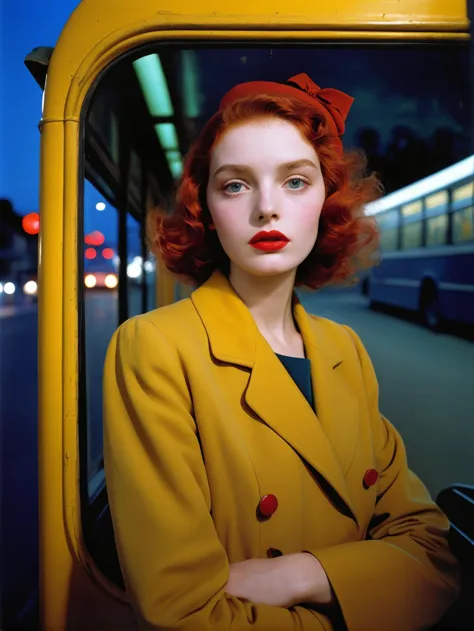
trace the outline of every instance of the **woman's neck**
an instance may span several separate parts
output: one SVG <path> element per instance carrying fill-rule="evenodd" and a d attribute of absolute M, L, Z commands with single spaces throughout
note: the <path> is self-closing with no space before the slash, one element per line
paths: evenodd
<path fill-rule="evenodd" d="M 292 299 L 296 270 L 277 276 L 256 276 L 231 266 L 229 277 L 229 281 L 236 292 L 248 307 L 261 333 L 273 347 L 277 346 L 282 348 L 294 346 L 296 339 L 300 337 L 293 318 L 292 305 Z"/>

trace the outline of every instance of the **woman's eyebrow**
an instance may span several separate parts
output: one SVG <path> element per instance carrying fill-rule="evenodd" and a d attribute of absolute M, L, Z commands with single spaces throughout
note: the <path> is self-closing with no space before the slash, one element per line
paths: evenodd
<path fill-rule="evenodd" d="M 317 169 L 317 165 L 309 159 L 302 159 L 298 160 L 284 163 L 278 166 L 277 170 L 280 172 L 287 171 L 303 167 L 305 166 Z M 215 177 L 222 172 L 227 171 L 231 171 L 235 173 L 246 173 L 252 170 L 250 166 L 244 165 L 239 165 L 225 164 L 218 168 L 214 173 L 213 177 Z"/>
<path fill-rule="evenodd" d="M 285 171 L 297 169 L 306 166 L 316 169 L 318 168 L 316 164 L 312 161 L 308 159 L 302 159 L 285 163 L 279 166 L 278 171 Z"/>
<path fill-rule="evenodd" d="M 222 172 L 227 171 L 231 171 L 234 173 L 245 173 L 252 170 L 251 169 L 251 168 L 247 166 L 243 165 L 239 165 L 225 164 L 218 168 L 214 173 L 213 178 Z"/>

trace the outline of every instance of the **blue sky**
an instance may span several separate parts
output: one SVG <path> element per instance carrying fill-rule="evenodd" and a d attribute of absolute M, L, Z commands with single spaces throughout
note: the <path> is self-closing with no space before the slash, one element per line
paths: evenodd
<path fill-rule="evenodd" d="M 0 69 L 0 196 L 11 200 L 16 211 L 21 214 L 38 210 L 39 158 L 40 135 L 38 129 L 38 123 L 41 117 L 42 92 L 24 64 L 24 57 L 36 46 L 54 46 L 69 16 L 78 4 L 78 0 L 49 0 L 41 2 L 37 0 L 1 0 Z"/>
<path fill-rule="evenodd" d="M 38 210 L 39 162 L 40 135 L 38 129 L 41 112 L 42 92 L 24 65 L 24 59 L 27 53 L 37 46 L 54 46 L 69 16 L 77 5 L 79 0 L 20 0 L 0 0 L 0 29 L 0 170 L 0 197 L 10 198 L 17 213 L 24 214 Z M 416 87 L 410 86 L 413 94 L 407 94 L 405 83 L 403 93 L 398 88 L 398 80 L 406 74 L 401 63 L 401 67 L 377 68 L 377 58 L 372 55 L 370 63 L 365 61 L 360 70 L 361 80 L 355 95 L 361 108 L 374 113 L 378 130 L 387 136 L 392 125 L 406 117 L 409 123 L 413 118 L 419 129 L 427 129 L 428 117 L 423 112 L 423 126 L 411 112 L 410 107 L 415 111 L 417 107 L 416 99 L 423 94 L 431 95 L 430 103 L 434 107 L 438 94 L 435 89 L 445 93 L 448 79 L 446 70 L 420 66 L 419 72 L 410 73 L 417 77 Z M 391 82 L 386 86 L 388 93 L 383 103 L 385 123 L 390 126 L 385 130 L 375 114 L 380 110 L 379 94 L 367 88 L 370 82 L 368 74 L 378 82 L 380 90 L 384 89 L 384 76 L 389 76 Z M 92 229 L 105 229 L 108 224 L 106 212 L 100 213 L 95 212 L 90 215 L 90 226 L 86 225 L 86 232 Z M 432 126 L 449 125 L 456 130 L 460 123 L 450 119 L 445 109 L 439 113 L 439 119 L 433 119 Z M 92 209 L 99 199 L 95 191 L 86 189 L 86 206 Z M 356 109 L 351 118 L 356 118 Z M 86 224 L 89 218 L 86 212 Z"/>
<path fill-rule="evenodd" d="M 3 0 L 1 22 L 0 84 L 1 88 L 0 109 L 0 198 L 8 198 L 20 216 L 39 209 L 39 180 L 40 136 L 38 125 L 41 118 L 42 92 L 24 64 L 24 58 L 34 48 L 40 46 L 54 47 L 70 15 L 79 4 L 78 0 L 49 0 L 43 3 L 36 0 L 22 0 L 20 12 L 17 0 Z M 95 204 L 102 199 L 87 182 L 85 188 L 85 233 L 98 229 L 106 235 L 106 245 L 115 246 L 117 238 L 116 222 L 110 211 L 100 212 L 95 211 Z M 133 234 L 138 233 L 138 227 L 132 226 Z M 138 244 L 133 250 L 139 250 Z"/>

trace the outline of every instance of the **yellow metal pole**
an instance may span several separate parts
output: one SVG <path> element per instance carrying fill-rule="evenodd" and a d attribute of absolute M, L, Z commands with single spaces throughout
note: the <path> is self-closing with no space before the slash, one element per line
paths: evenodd
<path fill-rule="evenodd" d="M 41 143 L 40 192 L 41 230 L 39 239 L 38 296 L 39 339 L 38 360 L 39 395 L 38 425 L 39 473 L 39 493 L 40 623 L 42 629 L 57 631 L 64 628 L 67 616 L 69 581 L 72 574 L 72 561 L 65 534 L 63 515 L 63 477 L 62 454 L 63 450 L 62 421 L 62 345 L 63 221 L 63 170 L 50 165 L 62 165 L 64 141 L 63 122 L 44 124 Z"/>

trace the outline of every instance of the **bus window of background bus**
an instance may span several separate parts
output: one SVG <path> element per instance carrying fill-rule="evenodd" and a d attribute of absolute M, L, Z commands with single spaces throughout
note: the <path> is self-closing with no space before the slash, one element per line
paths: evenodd
<path fill-rule="evenodd" d="M 422 201 L 418 201 L 402 206 L 402 249 L 414 248 L 422 246 L 422 212 L 423 206 Z"/>
<path fill-rule="evenodd" d="M 448 215 L 449 197 L 448 191 L 444 190 L 429 196 L 425 198 L 426 246 L 433 246 L 446 244 L 448 241 L 448 233 L 449 219 Z"/>
<path fill-rule="evenodd" d="M 452 196 L 452 206 L 453 233 L 452 237 L 455 244 L 465 242 L 474 241 L 474 182 L 471 182 L 454 190 Z"/>
<path fill-rule="evenodd" d="M 384 213 L 376 218 L 381 230 L 381 243 L 380 243 L 382 251 L 387 252 L 398 250 L 399 244 L 399 210 L 395 209 Z"/>

